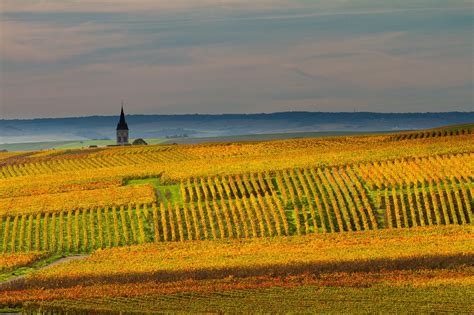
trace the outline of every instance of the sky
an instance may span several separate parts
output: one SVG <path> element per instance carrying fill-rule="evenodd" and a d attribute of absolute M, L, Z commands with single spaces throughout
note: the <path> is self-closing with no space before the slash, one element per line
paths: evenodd
<path fill-rule="evenodd" d="M 474 15 L 474 0 L 198 0 L 0 0 L 0 119 L 100 115 L 115 115 L 119 113 L 121 100 L 125 102 L 126 113 L 137 114 L 232 113 L 251 113 L 289 111 L 339 111 L 418 112 L 474 111 L 473 27 Z"/>

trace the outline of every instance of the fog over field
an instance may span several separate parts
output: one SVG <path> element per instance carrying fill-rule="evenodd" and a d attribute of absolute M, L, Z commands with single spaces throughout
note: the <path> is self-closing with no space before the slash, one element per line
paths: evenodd
<path fill-rule="evenodd" d="M 304 112 L 285 112 L 268 114 L 200 115 L 127 115 L 127 120 L 132 138 L 191 138 L 233 136 L 255 134 L 266 134 L 306 132 L 372 132 L 423 129 L 456 124 L 469 123 L 474 121 L 474 112 L 428 113 L 385 114 L 377 113 L 338 113 Z M 119 116 L 94 116 L 87 117 L 22 120 L 0 120 L 0 143 L 12 143 L 73 140 L 108 140 L 115 139 L 115 129 Z"/>

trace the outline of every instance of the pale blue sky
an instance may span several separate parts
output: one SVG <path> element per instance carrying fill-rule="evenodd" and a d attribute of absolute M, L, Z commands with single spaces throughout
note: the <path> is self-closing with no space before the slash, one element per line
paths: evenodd
<path fill-rule="evenodd" d="M 386 112 L 473 111 L 473 106 L 473 1 L 414 0 L 410 1 L 334 0 L 306 1 L 186 0 L 2 0 L 0 23 L 0 118 L 23 118 L 117 114 L 121 99 L 126 100 L 128 112 L 140 114 L 207 113 L 245 113 L 284 111 L 367 111 Z"/>

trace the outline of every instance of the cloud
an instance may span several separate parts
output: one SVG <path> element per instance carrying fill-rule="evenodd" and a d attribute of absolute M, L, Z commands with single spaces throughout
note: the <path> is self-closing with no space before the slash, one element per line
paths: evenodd
<path fill-rule="evenodd" d="M 353 85 L 370 90 L 376 90 L 406 87 L 445 87 L 462 85 L 472 80 L 472 64 L 468 55 L 463 57 L 457 56 L 445 57 L 441 60 L 434 58 L 426 58 L 422 51 L 409 47 L 413 45 L 413 39 L 407 38 L 407 34 L 402 32 L 384 33 L 378 35 L 364 36 L 342 40 L 326 40 L 319 43 L 301 43 L 294 51 L 307 51 L 312 52 L 312 56 L 300 56 L 296 55 L 291 59 L 295 60 L 295 68 L 304 73 L 307 77 L 330 77 L 349 82 Z M 433 47 L 440 38 L 425 39 L 419 37 L 417 41 L 425 42 L 428 47 Z M 413 52 L 412 54 L 394 54 L 390 52 L 394 47 L 403 48 Z M 331 54 L 339 58 L 328 58 Z M 299 62 L 302 58 L 305 62 Z"/>
<path fill-rule="evenodd" d="M 256 48 L 236 48 L 217 45 L 203 47 L 174 49 L 186 54 L 193 62 L 180 64 L 114 63 L 91 64 L 71 69 L 67 72 L 30 77 L 27 86 L 10 85 L 6 104 L 37 104 L 35 108 L 29 108 L 28 112 L 34 116 L 40 115 L 44 109 L 53 107 L 64 115 L 106 114 L 112 112 L 123 97 L 130 105 L 130 111 L 138 113 L 172 113 L 267 112 L 281 110 L 350 110 L 405 111 L 416 106 L 417 110 L 428 110 L 448 101 L 447 97 L 433 92 L 443 90 L 449 95 L 451 104 L 462 105 L 454 93 L 447 93 L 451 89 L 464 86 L 457 94 L 465 99 L 469 92 L 470 70 L 463 61 L 452 60 L 440 65 L 437 60 L 426 60 L 422 58 L 393 56 L 384 52 L 381 47 L 390 47 L 407 36 L 403 33 L 390 33 L 343 40 L 327 40 L 311 44 L 302 42 L 273 54 L 270 49 Z M 340 55 L 336 58 L 327 58 L 328 54 L 337 54 L 345 51 L 346 56 Z M 319 58 L 317 54 L 324 54 L 325 58 Z"/>
<path fill-rule="evenodd" d="M 8 1 L 11 10 L 21 8 L 29 13 L 8 12 L 0 21 L 3 33 L 1 42 L 0 113 L 4 117 L 68 116 L 95 114 L 114 114 L 121 99 L 125 99 L 134 113 L 179 113 L 268 112 L 286 110 L 350 110 L 405 111 L 413 109 L 422 111 L 439 110 L 468 110 L 472 105 L 472 58 L 470 10 L 421 11 L 415 6 L 426 2 L 413 0 L 404 6 L 386 5 L 394 1 L 381 1 L 371 7 L 367 5 L 351 6 L 345 1 L 315 1 L 308 5 L 303 1 L 282 1 L 270 7 L 270 1 L 256 6 L 250 1 L 207 1 L 202 2 L 140 1 L 133 7 L 144 10 L 139 14 L 124 11 L 132 2 L 119 0 L 114 7 L 110 1 L 67 2 L 51 1 Z M 196 3 L 204 6 L 219 3 L 219 9 L 193 14 Z M 166 12 L 145 11 L 146 6 L 169 6 Z M 73 12 L 83 10 L 96 12 L 116 10 L 99 14 Z M 343 14 L 349 10 L 359 10 L 349 18 Z M 318 4 L 322 11 L 310 13 Z M 400 13 L 399 9 L 408 7 L 411 11 Z M 291 10 L 278 10 L 293 5 Z"/>
<path fill-rule="evenodd" d="M 3 9 L 5 13 L 14 12 L 148 12 L 152 10 L 179 11 L 184 11 L 196 9 L 206 9 L 214 7 L 223 8 L 241 8 L 262 9 L 284 4 L 289 5 L 289 1 L 269 0 L 261 0 L 257 2 L 246 0 L 175 0 L 171 1 L 167 0 L 3 0 Z"/>
<path fill-rule="evenodd" d="M 132 45 L 138 42 L 139 37 L 130 38 L 125 34 L 118 32 L 108 32 L 107 26 L 90 23 L 83 23 L 78 25 L 64 26 L 59 27 L 51 24 L 33 24 L 7 21 L 2 23 L 3 33 L 1 46 L 2 48 L 2 58 L 9 61 L 18 62 L 50 62 L 81 55 L 102 48 L 108 48 L 121 47 L 127 43 Z"/>
<path fill-rule="evenodd" d="M 351 1 L 341 0 L 315 0 L 311 1 L 299 0 L 261 0 L 257 1 L 247 0 L 168 0 L 2 0 L 3 13 L 20 12 L 35 12 L 39 13 L 52 12 L 147 12 L 155 11 L 176 12 L 187 12 L 195 10 L 242 10 L 259 11 L 294 10 L 299 9 L 306 10 L 310 9 L 317 11 L 312 13 L 286 14 L 275 14 L 258 18 L 271 19 L 276 19 L 292 17 L 305 17 L 331 14 L 335 14 L 379 12 L 385 12 L 397 10 L 418 9 L 422 10 L 433 9 L 440 9 L 469 8 L 473 5 L 471 0 L 454 0 L 444 1 L 422 0 L 398 1 L 387 0 L 375 1 L 355 0 Z"/>

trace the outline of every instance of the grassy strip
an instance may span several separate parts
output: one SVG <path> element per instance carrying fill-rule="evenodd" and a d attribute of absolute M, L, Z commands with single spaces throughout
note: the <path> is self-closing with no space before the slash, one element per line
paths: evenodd
<path fill-rule="evenodd" d="M 43 268 L 48 265 L 64 257 L 65 256 L 58 254 L 53 255 L 48 255 L 42 259 L 38 260 L 31 264 L 26 266 L 22 266 L 11 270 L 4 271 L 0 273 L 0 283 L 13 279 L 17 277 L 24 276 L 37 270 Z"/>
<path fill-rule="evenodd" d="M 4 307 L 0 308 L 0 313 L 13 314 L 11 313 L 15 314 L 18 313 L 19 315 L 22 311 L 22 308 L 13 308 L 7 307 Z"/>
<path fill-rule="evenodd" d="M 139 185 L 148 184 L 152 185 L 155 190 L 157 196 L 157 200 L 161 202 L 167 202 L 183 204 L 183 202 L 179 184 L 165 184 L 161 183 L 160 179 L 155 177 L 150 178 L 126 180 L 124 184 L 125 186 L 134 185 Z"/>

